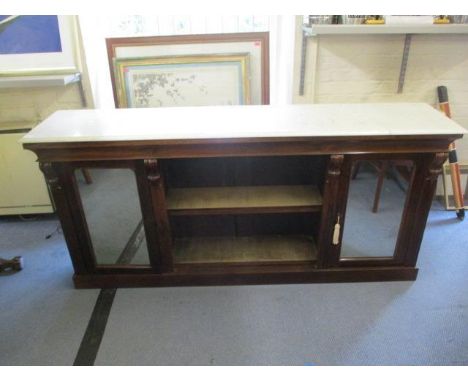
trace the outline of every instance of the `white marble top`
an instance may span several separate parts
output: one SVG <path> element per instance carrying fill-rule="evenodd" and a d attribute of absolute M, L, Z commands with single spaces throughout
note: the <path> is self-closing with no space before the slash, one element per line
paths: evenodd
<path fill-rule="evenodd" d="M 101 110 L 71 110 L 57 111 L 22 138 L 22 143 L 80 142 L 136 140 L 200 140 L 226 138 L 245 138 L 353 136 L 431 135 L 466 134 L 466 130 L 429 105 L 421 103 L 378 103 L 374 104 L 324 104 L 273 106 L 233 106 L 187 107 Z"/>

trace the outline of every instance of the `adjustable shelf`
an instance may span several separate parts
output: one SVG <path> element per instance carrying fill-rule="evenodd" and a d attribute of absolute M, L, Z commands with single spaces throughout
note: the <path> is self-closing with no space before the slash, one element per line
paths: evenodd
<path fill-rule="evenodd" d="M 274 186 L 219 187 L 172 188 L 167 191 L 167 207 L 171 215 L 196 215 L 219 214 L 242 214 L 265 213 L 306 212 L 321 211 L 322 198 L 316 186 L 310 185 L 276 185 Z"/>
<path fill-rule="evenodd" d="M 176 263 L 223 263 L 256 262 L 313 261 L 317 259 L 317 251 L 314 240 L 310 237 L 303 235 L 269 235 L 264 236 L 224 237 L 202 237 L 176 238 L 174 246 L 174 259 Z"/>

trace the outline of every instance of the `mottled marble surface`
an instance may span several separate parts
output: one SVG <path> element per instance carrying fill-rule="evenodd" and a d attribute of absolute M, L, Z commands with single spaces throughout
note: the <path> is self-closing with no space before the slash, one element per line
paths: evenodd
<path fill-rule="evenodd" d="M 182 139 L 191 141 L 232 138 L 258 138 L 352 136 L 436 135 L 453 134 L 465 134 L 466 130 L 429 105 L 421 103 L 376 103 L 372 104 L 328 104 L 269 106 L 224 106 L 91 110 L 65 110 L 56 112 L 21 139 L 23 143 L 143 140 L 169 141 Z"/>

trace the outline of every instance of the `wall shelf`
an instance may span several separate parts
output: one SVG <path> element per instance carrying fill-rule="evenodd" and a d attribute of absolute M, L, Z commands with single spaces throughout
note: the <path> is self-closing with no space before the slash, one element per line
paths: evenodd
<path fill-rule="evenodd" d="M 26 76 L 16 76 L 0 77 L 0 88 L 26 88 L 37 87 L 60 86 L 66 86 L 72 83 L 80 82 L 81 78 L 81 73 L 73 73 L 71 74 L 48 75 Z"/>
<path fill-rule="evenodd" d="M 392 24 L 370 25 L 363 24 L 357 25 L 349 24 L 315 24 L 311 26 L 302 25 L 302 40 L 299 89 L 298 95 L 304 96 L 307 48 L 307 44 L 308 38 L 312 37 L 332 35 L 385 35 L 394 34 L 406 35 L 403 50 L 403 54 L 398 83 L 397 93 L 402 93 L 405 80 L 405 76 L 409 53 L 412 35 L 419 34 L 468 34 L 468 24 Z M 317 42 L 314 49 L 318 49 Z"/>
<path fill-rule="evenodd" d="M 320 35 L 335 35 L 358 34 L 464 34 L 468 33 L 468 24 L 443 24 L 417 25 L 403 24 L 363 25 L 340 25 L 318 24 L 310 27 L 303 26 L 304 34 L 308 37 Z"/>

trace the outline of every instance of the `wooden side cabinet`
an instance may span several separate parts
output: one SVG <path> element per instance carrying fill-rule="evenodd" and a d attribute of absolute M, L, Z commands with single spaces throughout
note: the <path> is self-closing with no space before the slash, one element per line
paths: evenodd
<path fill-rule="evenodd" d="M 22 137 L 32 128 L 32 125 L 25 123 L 13 123 L 0 126 L 0 215 L 26 214 L 49 213 L 53 212 L 53 208 L 46 183 L 43 175 L 39 169 L 35 153 L 24 150 L 19 142 Z"/>
<path fill-rule="evenodd" d="M 438 176 L 446 159 L 450 143 L 462 136 L 464 130 L 439 112 L 423 104 L 368 104 L 362 105 L 259 106 L 168 109 L 119 109 L 111 111 L 67 111 L 56 113 L 23 139 L 24 147 L 36 153 L 54 199 L 74 268 L 75 287 L 82 288 L 193 285 L 211 285 L 415 280 L 418 272 L 416 263 Z M 400 182 L 397 173 L 381 187 L 379 211 L 372 211 L 376 178 L 374 172 L 365 171 L 366 163 L 391 169 L 404 165 L 406 177 Z M 93 182 L 87 185 L 80 175 L 83 168 L 89 169 Z M 192 126 L 193 122 L 200 124 L 199 131 Z"/>
<path fill-rule="evenodd" d="M 54 197 L 75 268 L 75 283 L 77 287 L 195 285 L 253 283 L 332 282 L 355 281 L 414 280 L 417 274 L 416 262 L 438 175 L 446 153 L 400 154 L 348 154 L 189 158 L 41 163 Z M 394 180 L 386 180 L 379 213 L 372 213 L 372 198 L 376 179 L 374 172 L 362 171 L 353 179 L 353 168 L 359 162 L 384 161 L 409 163 L 410 180 L 400 188 Z M 80 175 L 83 166 L 90 168 L 94 184 L 86 184 Z"/>

